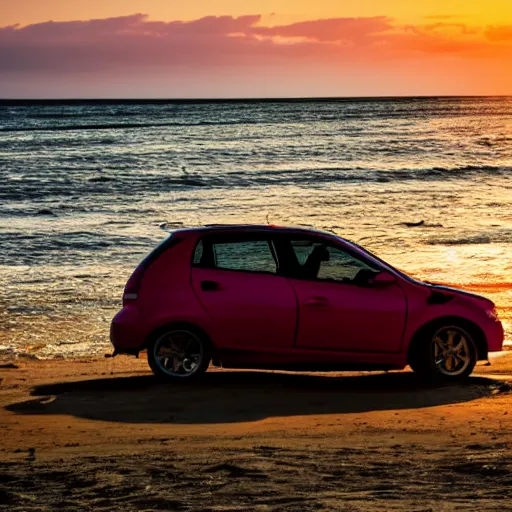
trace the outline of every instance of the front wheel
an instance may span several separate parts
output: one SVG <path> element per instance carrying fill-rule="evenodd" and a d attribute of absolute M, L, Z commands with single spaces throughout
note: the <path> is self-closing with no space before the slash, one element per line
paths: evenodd
<path fill-rule="evenodd" d="M 427 329 L 412 348 L 410 360 L 410 365 L 415 372 L 425 377 L 441 379 L 451 381 L 463 379 L 471 374 L 478 359 L 476 346 L 473 337 L 469 331 L 457 325 L 438 325 Z"/>
<path fill-rule="evenodd" d="M 171 328 L 158 335 L 155 339 L 148 347 L 148 362 L 151 369 L 156 376 L 167 380 L 190 379 L 196 378 L 204 373 L 208 367 L 211 359 L 211 351 L 209 341 L 203 336 L 186 328 Z"/>

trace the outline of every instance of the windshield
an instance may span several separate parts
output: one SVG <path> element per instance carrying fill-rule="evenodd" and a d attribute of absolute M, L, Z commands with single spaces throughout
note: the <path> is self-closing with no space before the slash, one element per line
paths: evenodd
<path fill-rule="evenodd" d="M 419 282 L 419 281 L 404 273 L 404 272 L 397 269 L 368 250 L 354 242 L 349 240 L 338 237 L 342 241 L 352 246 L 356 249 L 368 256 L 377 261 L 383 265 L 387 268 L 398 274 L 405 279 L 411 282 L 415 282 L 415 283 Z"/>

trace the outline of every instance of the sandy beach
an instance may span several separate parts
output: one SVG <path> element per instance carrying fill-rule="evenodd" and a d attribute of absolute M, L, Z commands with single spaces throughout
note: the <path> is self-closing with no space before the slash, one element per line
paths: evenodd
<path fill-rule="evenodd" d="M 22 361 L 2 365 L 0 389 L 1 466 L 0 507 L 10 511 L 62 510 L 298 510 L 512 510 L 512 392 L 512 352 L 493 359 L 491 366 L 478 365 L 474 376 L 464 384 L 445 386 L 424 385 L 411 372 L 320 374 L 210 370 L 202 380 L 193 383 L 165 384 L 157 382 L 147 369 L 147 360 L 123 357 L 113 359 Z"/>

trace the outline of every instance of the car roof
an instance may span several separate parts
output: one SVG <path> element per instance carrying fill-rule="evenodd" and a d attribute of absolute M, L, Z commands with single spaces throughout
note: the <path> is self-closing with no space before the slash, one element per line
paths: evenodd
<path fill-rule="evenodd" d="M 211 232 L 248 233 L 275 233 L 290 234 L 313 235 L 318 235 L 341 238 L 334 233 L 315 229 L 314 228 L 298 226 L 281 226 L 265 224 L 266 225 L 250 224 L 210 224 L 202 226 L 177 230 L 174 233 L 179 233 L 201 235 Z"/>

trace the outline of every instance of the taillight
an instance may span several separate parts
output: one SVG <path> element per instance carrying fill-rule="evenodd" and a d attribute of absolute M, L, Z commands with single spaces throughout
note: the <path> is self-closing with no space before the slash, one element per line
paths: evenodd
<path fill-rule="evenodd" d="M 132 274 L 129 279 L 125 286 L 123 296 L 123 304 L 134 301 L 138 298 L 138 295 L 140 288 L 144 271 L 144 265 L 139 265 Z"/>

